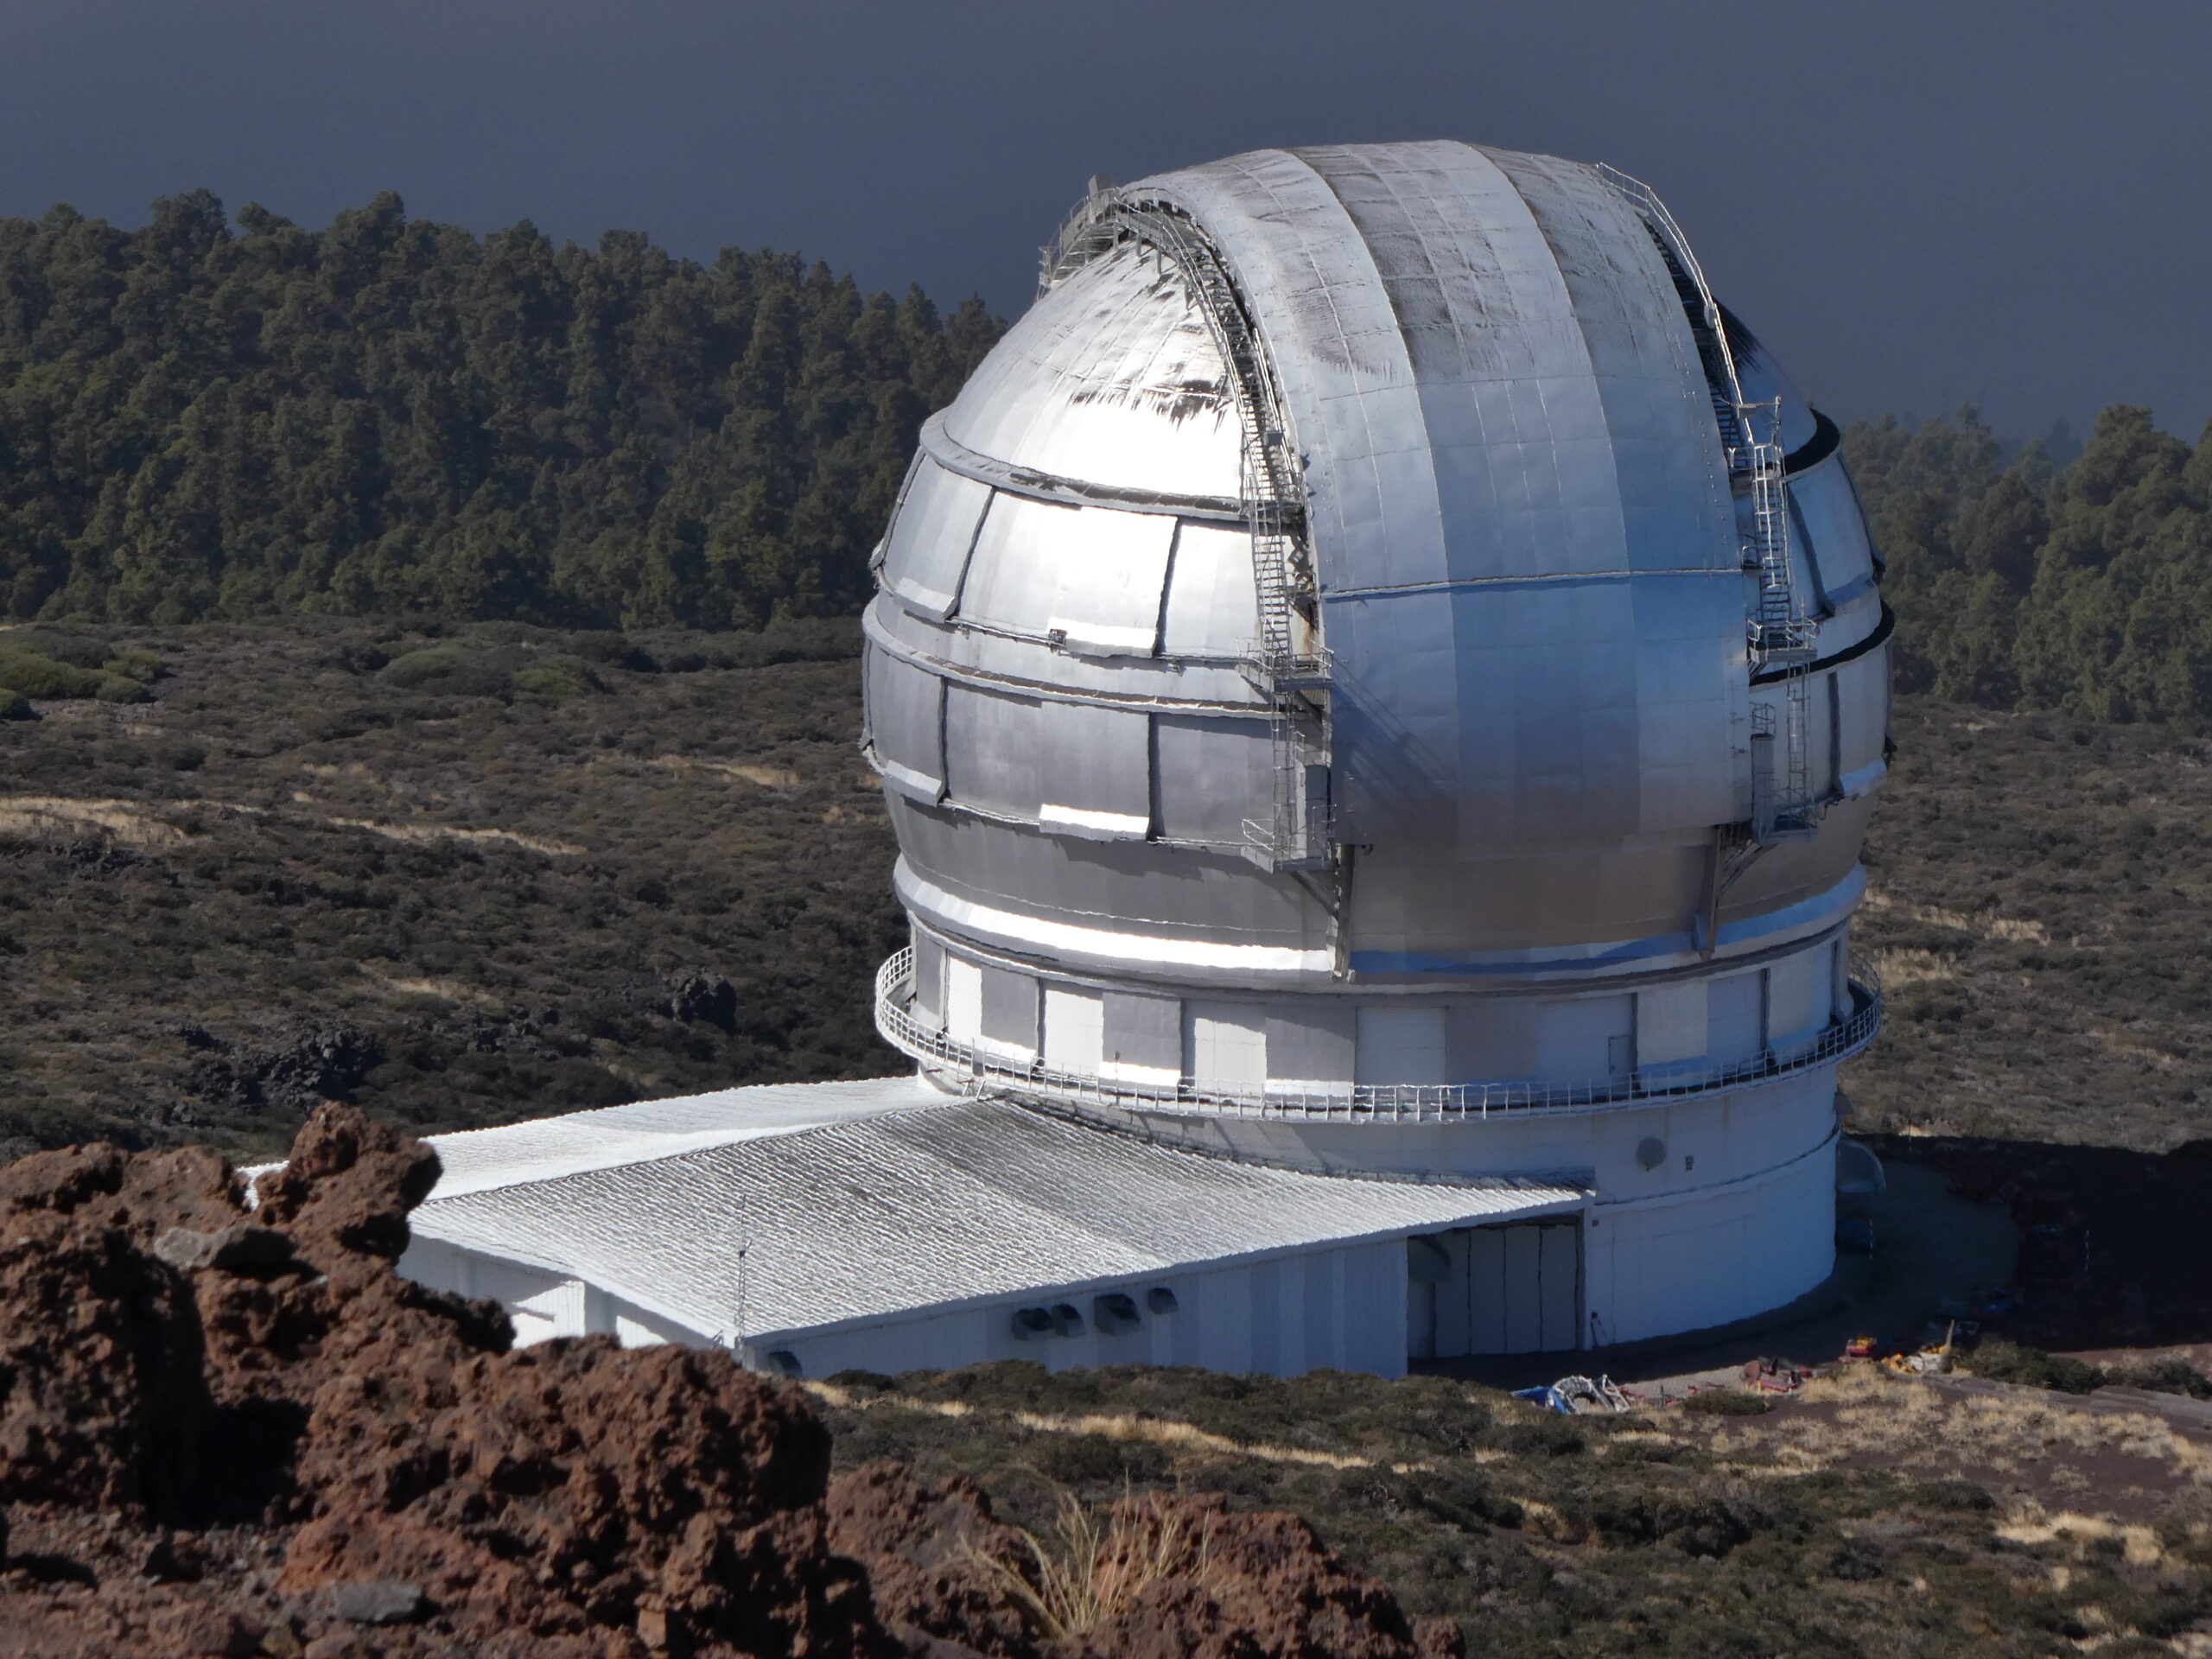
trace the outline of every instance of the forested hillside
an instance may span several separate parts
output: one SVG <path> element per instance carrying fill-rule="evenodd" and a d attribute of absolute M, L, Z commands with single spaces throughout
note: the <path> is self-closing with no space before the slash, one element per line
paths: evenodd
<path fill-rule="evenodd" d="M 727 250 L 709 266 L 673 258 L 638 232 L 607 232 L 594 250 L 554 243 L 526 223 L 486 237 L 408 216 L 390 193 L 314 232 L 250 205 L 232 221 L 206 191 L 158 201 L 146 226 L 129 232 L 58 206 L 40 220 L 0 219 L 0 614 L 144 626 L 315 613 L 605 628 L 756 628 L 779 619 L 851 613 L 866 596 L 868 563 L 925 414 L 948 401 L 1002 328 L 975 299 L 945 319 L 917 289 L 898 302 L 790 255 Z M 1845 439 L 1889 572 L 1901 690 L 2104 721 L 2212 721 L 2212 430 L 2194 450 L 2133 407 L 2103 414 L 2084 453 L 2063 468 L 2039 443 L 2009 450 L 1969 409 L 1948 421 L 1858 423 Z"/>
<path fill-rule="evenodd" d="M 486 237 L 408 216 L 391 193 L 315 232 L 251 205 L 231 224 L 217 198 L 204 191 L 157 201 L 148 226 L 129 232 L 59 206 L 38 220 L 0 219 L 0 613 L 149 624 L 316 612 L 516 620 L 592 628 L 680 624 L 725 628 L 856 610 L 868 584 L 867 556 L 887 514 L 922 417 L 950 398 L 1001 330 L 976 299 L 944 319 L 918 289 L 898 302 L 791 255 L 727 250 L 709 267 L 671 257 L 638 232 L 608 232 L 595 250 L 555 243 L 525 223 Z"/>
<path fill-rule="evenodd" d="M 2155 427 L 2148 410 L 2116 405 L 2101 414 L 2084 453 L 2062 470 L 2038 443 L 2010 454 L 1974 411 L 1910 427 L 1892 418 L 1851 426 L 1844 439 L 1879 550 L 1889 562 L 1885 592 L 1898 617 L 1895 664 L 1899 690 L 2000 708 L 2049 709 L 2102 721 L 2212 721 L 2212 426 L 2195 448 Z"/>

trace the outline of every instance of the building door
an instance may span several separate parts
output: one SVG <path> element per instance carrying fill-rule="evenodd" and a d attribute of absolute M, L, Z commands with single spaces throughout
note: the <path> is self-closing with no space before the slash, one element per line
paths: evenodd
<path fill-rule="evenodd" d="M 1573 1350 L 1580 1347 L 1581 1227 L 1579 1217 L 1451 1230 L 1408 1240 L 1409 1357 L 1416 1360 Z"/>

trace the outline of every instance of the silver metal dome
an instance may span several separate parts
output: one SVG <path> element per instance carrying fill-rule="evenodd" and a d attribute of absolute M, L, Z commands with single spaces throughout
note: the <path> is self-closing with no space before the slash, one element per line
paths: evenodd
<path fill-rule="evenodd" d="M 1607 1110 L 1646 1147 L 1649 1115 L 1758 1090 L 1816 1104 L 1730 1179 L 1765 1178 L 1834 1141 L 1833 1065 L 1872 1037 L 1879 996 L 1844 951 L 1866 817 L 1885 768 L 1888 616 L 1836 435 L 1711 295 L 1682 232 L 1649 189 L 1604 168 L 1452 142 L 1259 151 L 1090 194 L 1047 252 L 1041 296 L 925 435 L 884 545 L 867 630 L 868 753 L 887 785 L 915 943 L 883 975 L 878 1023 L 941 1082 L 1295 1161 L 1440 1174 L 1605 1167 L 1613 1154 L 1550 1137 L 1259 1135 L 1222 1123 L 1491 1126 L 1499 1116 Z M 1792 1282 L 1831 1259 L 1824 1229 L 1777 1270 Z"/>

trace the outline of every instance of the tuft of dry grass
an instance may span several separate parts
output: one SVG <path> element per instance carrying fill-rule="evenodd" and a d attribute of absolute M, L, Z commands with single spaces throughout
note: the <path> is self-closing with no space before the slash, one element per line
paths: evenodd
<path fill-rule="evenodd" d="M 1051 1542 L 1020 1529 L 1029 1558 L 1027 1562 L 1008 1561 L 963 1541 L 962 1554 L 1047 1639 L 1064 1642 L 1112 1624 L 1151 1586 L 1173 1578 L 1210 1588 L 1214 1573 L 1211 1550 L 1215 1518 L 1212 1511 L 1193 1511 L 1159 1491 L 1125 1495 L 1102 1516 L 1064 1489 L 1057 1493 L 1057 1517 Z"/>

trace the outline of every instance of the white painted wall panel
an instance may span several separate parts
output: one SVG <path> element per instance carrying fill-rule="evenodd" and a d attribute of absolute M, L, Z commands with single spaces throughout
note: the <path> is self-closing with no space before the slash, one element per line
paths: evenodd
<path fill-rule="evenodd" d="M 1537 1077 L 1564 1083 L 1589 1078 L 1625 1077 L 1634 1066 L 1634 999 L 1627 995 L 1610 997 L 1539 1001 L 1535 1009 Z"/>
<path fill-rule="evenodd" d="M 1262 1088 L 1268 1079 L 1265 1010 L 1255 1005 L 1194 1001 L 1185 1005 L 1185 1073 L 1192 1077 L 1232 1088 Z"/>
<path fill-rule="evenodd" d="M 1049 985 L 1045 988 L 1043 1003 L 1045 1063 L 1048 1069 L 1078 1076 L 1098 1076 L 1103 1058 L 1103 999 L 1099 993 Z"/>
<path fill-rule="evenodd" d="M 1710 981 L 1709 1027 L 1710 1056 L 1716 1065 L 1727 1065 L 1749 1062 L 1759 1054 L 1764 1045 L 1764 971 L 1754 969 Z"/>
<path fill-rule="evenodd" d="M 1033 975 L 986 964 L 982 970 L 979 1048 L 987 1054 L 1025 1065 L 1037 1059 L 1039 1044 L 1039 985 Z"/>
<path fill-rule="evenodd" d="M 1708 1049 L 1708 981 L 1697 979 L 1651 986 L 1637 992 L 1636 1044 L 1638 1065 L 1646 1070 L 1701 1059 Z"/>
<path fill-rule="evenodd" d="M 1183 1074 L 1185 1033 L 1181 1002 L 1178 999 L 1109 991 L 1103 997 L 1104 1076 L 1119 1081 L 1172 1084 Z"/>
<path fill-rule="evenodd" d="M 1324 998 L 1306 998 L 1295 1004 L 1272 1005 L 1267 1011 L 1267 1070 L 1269 1084 L 1288 1087 L 1344 1088 L 1354 1080 L 1357 1019 L 1353 1009 Z"/>
<path fill-rule="evenodd" d="M 953 1040 L 973 1045 L 981 1037 L 982 1015 L 982 969 L 981 965 L 949 954 L 944 963 L 945 1031 Z"/>
<path fill-rule="evenodd" d="M 1361 1007 L 1357 1014 L 1357 1081 L 1364 1084 L 1438 1084 L 1447 1081 L 1445 1012 L 1440 1007 Z"/>
<path fill-rule="evenodd" d="M 912 1010 L 914 1018 L 925 1026 L 942 1029 L 944 1020 L 944 975 L 945 950 L 936 938 L 917 932 L 913 936 L 913 996 Z"/>

